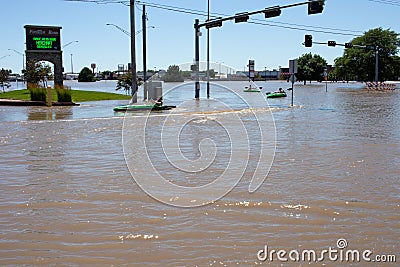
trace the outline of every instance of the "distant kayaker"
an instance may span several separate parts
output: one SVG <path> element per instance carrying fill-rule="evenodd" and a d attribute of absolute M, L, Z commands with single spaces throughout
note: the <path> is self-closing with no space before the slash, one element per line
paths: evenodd
<path fill-rule="evenodd" d="M 284 93 L 284 90 L 281 88 L 279 88 L 278 92 L 280 93 Z"/>

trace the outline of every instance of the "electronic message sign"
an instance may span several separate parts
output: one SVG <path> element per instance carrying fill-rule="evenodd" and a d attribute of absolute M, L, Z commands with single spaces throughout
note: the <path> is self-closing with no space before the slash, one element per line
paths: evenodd
<path fill-rule="evenodd" d="M 26 50 L 34 50 L 38 51 L 43 50 L 47 51 L 51 50 L 56 51 L 61 51 L 60 34 L 61 27 L 51 26 L 39 26 L 25 25 L 26 33 Z"/>

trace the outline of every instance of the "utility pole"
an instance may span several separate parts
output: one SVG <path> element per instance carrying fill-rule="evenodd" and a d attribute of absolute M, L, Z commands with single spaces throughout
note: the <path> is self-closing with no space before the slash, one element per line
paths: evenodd
<path fill-rule="evenodd" d="M 199 19 L 195 19 L 195 25 L 194 23 L 195 33 L 195 59 L 196 73 L 195 92 L 195 99 L 198 100 L 199 100 L 200 96 L 200 91 L 199 72 L 199 56 L 200 58 L 199 51 L 199 40 L 200 34 Z"/>
<path fill-rule="evenodd" d="M 210 98 L 210 31 L 211 30 L 207 29 L 207 98 Z M 210 20 L 210 0 L 208 0 L 208 11 L 207 20 Z"/>
<path fill-rule="evenodd" d="M 137 83 L 137 79 L 136 58 L 136 53 L 135 49 L 136 45 L 135 34 L 135 0 L 130 0 L 130 14 L 131 44 L 131 58 L 132 86 L 132 98 L 131 102 L 133 103 L 137 103 L 137 94 L 138 88 Z"/>
<path fill-rule="evenodd" d="M 145 5 L 143 5 L 142 11 L 143 9 L 142 18 L 142 28 L 143 34 L 142 38 L 143 44 L 143 77 L 144 95 L 144 100 L 147 100 L 147 82 L 146 84 L 147 76 L 147 64 L 146 37 L 146 19 L 147 21 Z"/>

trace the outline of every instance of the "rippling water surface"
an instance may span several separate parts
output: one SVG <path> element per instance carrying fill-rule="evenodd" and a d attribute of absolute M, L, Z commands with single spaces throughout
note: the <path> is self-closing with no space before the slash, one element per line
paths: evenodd
<path fill-rule="evenodd" d="M 289 109 L 290 97 L 268 100 L 269 109 L 262 99 L 265 92 L 281 87 L 287 88 L 288 84 L 279 82 L 259 83 L 263 88 L 263 93 L 246 93 L 242 103 L 233 92 L 241 92 L 246 84 L 239 82 L 226 82 L 219 85 L 212 85 L 211 100 L 193 101 L 193 85 L 180 86 L 166 95 L 165 103 L 179 106 L 174 112 L 175 120 L 191 120 L 190 125 L 176 125 L 182 154 L 192 160 L 200 157 L 198 144 L 205 138 L 211 138 L 217 146 L 217 156 L 206 171 L 195 173 L 186 173 L 177 169 L 167 161 L 160 144 L 160 123 L 170 112 L 151 113 L 147 130 L 154 130 L 147 136 L 149 151 L 138 150 L 134 145 L 135 136 L 131 136 L 132 146 L 128 150 L 134 153 L 140 165 L 140 158 L 148 155 L 161 174 L 176 184 L 195 187 L 212 182 L 227 168 L 232 144 L 221 122 L 239 128 L 241 123 L 223 118 L 235 111 L 246 124 L 251 148 L 250 155 L 242 154 L 243 162 L 250 156 L 250 162 L 243 174 L 243 178 L 231 192 L 221 199 L 209 205 L 193 208 L 180 208 L 164 204 L 147 195 L 135 182 L 125 161 L 122 137 L 124 122 L 137 123 L 137 127 L 143 127 L 145 113 L 120 114 L 111 110 L 122 101 L 89 102 L 77 107 L 0 107 L 0 264 L 24 266 L 48 265 L 75 266 L 89 265 L 100 266 L 253 266 L 257 265 L 286 266 L 306 266 L 309 262 L 283 263 L 276 260 L 263 262 L 257 259 L 257 252 L 266 245 L 274 250 L 312 249 L 320 251 L 335 246 L 338 238 L 345 238 L 350 249 L 369 250 L 376 254 L 398 254 L 400 235 L 399 221 L 400 203 L 400 92 L 368 92 L 360 90 L 336 88 L 344 84 L 330 84 L 326 93 L 324 85 L 296 85 L 294 107 Z M 254 119 L 267 117 L 272 112 L 276 129 L 276 153 L 269 175 L 256 193 L 248 194 L 249 183 L 257 165 L 252 159 L 257 152 L 259 137 Z M 346 264 L 326 260 L 325 266 L 341 266 Z M 259 103 L 249 108 L 247 102 Z M 353 265 L 366 266 L 365 261 Z M 165 91 L 175 85 L 166 85 Z"/>

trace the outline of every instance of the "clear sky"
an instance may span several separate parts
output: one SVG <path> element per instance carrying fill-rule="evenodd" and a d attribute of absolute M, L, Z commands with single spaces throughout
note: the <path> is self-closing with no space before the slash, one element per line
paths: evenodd
<path fill-rule="evenodd" d="M 311 48 L 305 48 L 302 44 L 305 34 L 313 34 L 313 41 L 322 42 L 334 40 L 340 43 L 349 42 L 355 37 L 372 28 L 380 27 L 400 33 L 400 0 L 327 0 L 322 14 L 307 15 L 307 5 L 284 9 L 279 17 L 267 19 L 261 14 L 251 16 L 252 21 L 266 25 L 247 23 L 236 24 L 232 21 L 224 22 L 223 27 L 211 29 L 211 61 L 225 64 L 238 70 L 243 70 L 249 59 L 255 59 L 256 70 L 271 69 L 288 66 L 288 61 L 309 52 L 318 54 L 327 60 L 329 64 L 333 64 L 335 58 L 342 55 L 344 48 L 315 45 Z M 25 50 L 25 38 L 24 25 L 41 25 L 62 26 L 61 43 L 65 45 L 70 42 L 77 41 L 63 48 L 63 53 L 65 71 L 71 72 L 71 53 L 72 55 L 74 72 L 78 72 L 85 66 L 90 67 L 90 63 L 96 63 L 99 71 L 116 70 L 119 63 L 127 65 L 130 57 L 130 38 L 113 26 L 106 26 L 106 23 L 113 23 L 129 31 L 129 6 L 125 5 L 129 1 L 119 0 L 123 3 L 100 4 L 85 2 L 73 2 L 61 0 L 1 0 L 0 32 L 1 36 L 0 47 L 0 68 L 10 69 L 19 74 L 22 68 L 22 56 L 9 49 L 14 49 L 22 54 Z M 207 18 L 201 15 L 175 12 L 149 6 L 151 5 L 165 5 L 207 12 L 207 0 L 145 0 L 136 6 L 136 30 L 141 30 L 141 4 L 147 3 L 147 25 L 156 27 L 148 29 L 148 62 L 148 69 L 166 69 L 169 65 L 192 62 L 194 57 L 194 19 L 199 18 L 202 22 Z M 302 2 L 293 0 L 210 0 L 211 14 L 233 15 L 240 12 L 254 11 L 277 5 L 282 6 Z M 142 70 L 142 36 L 140 32 L 137 36 L 137 69 Z M 200 60 L 206 60 L 206 30 L 202 29 Z M 108 0 L 109 3 L 117 0 Z"/>

